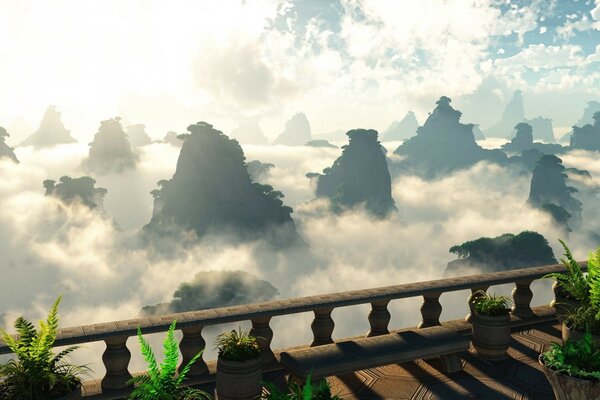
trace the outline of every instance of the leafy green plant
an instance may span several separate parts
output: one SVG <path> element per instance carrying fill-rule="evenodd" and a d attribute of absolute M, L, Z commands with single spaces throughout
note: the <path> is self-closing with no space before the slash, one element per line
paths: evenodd
<path fill-rule="evenodd" d="M 478 313 L 491 316 L 503 315 L 509 313 L 509 306 L 511 301 L 508 297 L 504 296 L 498 296 L 491 294 L 486 293 L 485 291 L 480 290 L 474 293 L 476 294 L 474 302 L 475 309 Z"/>
<path fill-rule="evenodd" d="M 582 331 L 590 330 L 592 334 L 600 335 L 600 247 L 590 253 L 587 264 L 588 268 L 587 274 L 584 274 L 567 246 L 563 241 L 559 239 L 565 250 L 564 257 L 561 261 L 567 269 L 567 274 L 555 273 L 547 274 L 544 278 L 552 278 L 557 280 L 559 286 L 571 297 L 581 302 L 580 306 L 568 309 L 565 316 L 565 323 L 575 330 Z"/>
<path fill-rule="evenodd" d="M 133 378 L 128 381 L 129 384 L 136 384 L 135 388 L 128 398 L 131 399 L 154 400 L 186 400 L 209 399 L 213 398 L 207 393 L 197 389 L 182 386 L 183 382 L 193 363 L 197 361 L 202 355 L 202 351 L 195 355 L 176 377 L 179 353 L 178 352 L 178 346 L 174 334 L 176 321 L 173 321 L 169 328 L 167 335 L 163 343 L 164 353 L 164 359 L 159 367 L 154 354 L 148 342 L 144 339 L 140 328 L 138 326 L 138 338 L 144 358 L 148 364 L 148 369 L 147 374 L 138 376 Z"/>
<path fill-rule="evenodd" d="M 228 333 L 223 333 L 217 336 L 215 343 L 218 350 L 218 354 L 222 359 L 232 361 L 244 361 L 258 358 L 260 355 L 260 348 L 256 340 L 257 338 L 252 336 L 248 333 L 241 330 L 241 326 L 237 331 L 233 330 Z"/>
<path fill-rule="evenodd" d="M 319 384 L 313 384 L 311 381 L 311 374 L 309 374 L 303 387 L 293 382 L 289 384 L 286 392 L 282 392 L 270 382 L 263 382 L 263 383 L 267 390 L 262 393 L 261 400 L 338 400 L 342 400 L 342 398 L 336 395 L 332 396 L 329 384 L 325 379 L 321 380 Z"/>
<path fill-rule="evenodd" d="M 2 398 L 21 400 L 43 400 L 59 398 L 75 390 L 81 382 L 80 376 L 89 374 L 89 368 L 85 366 L 78 366 L 72 365 L 65 361 L 65 357 L 80 346 L 72 346 L 65 349 L 55 355 L 52 350 L 56 337 L 56 332 L 58 328 L 58 306 L 61 300 L 60 295 L 51 308 L 45 322 L 40 320 L 40 330 L 36 331 L 34 325 L 22 317 L 17 318 L 14 324 L 18 334 L 18 341 L 5 331 L 0 329 L 1 338 L 15 354 L 17 359 L 0 366 L 0 394 Z"/>
<path fill-rule="evenodd" d="M 569 340 L 563 345 L 555 343 L 551 343 L 551 349 L 542 355 L 544 363 L 551 369 L 563 374 L 566 374 L 574 377 L 593 380 L 600 381 L 600 350 L 593 341 L 591 333 L 587 330 L 582 339 L 578 341 L 573 341 Z"/>

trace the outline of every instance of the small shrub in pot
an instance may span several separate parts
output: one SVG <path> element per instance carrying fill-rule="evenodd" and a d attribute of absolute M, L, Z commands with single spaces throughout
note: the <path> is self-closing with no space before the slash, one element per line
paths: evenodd
<path fill-rule="evenodd" d="M 491 360 L 498 360 L 506 357 L 506 353 L 509 347 L 511 338 L 510 315 L 509 311 L 510 299 L 504 296 L 490 295 L 483 291 L 477 291 L 474 303 L 475 312 L 472 321 L 472 343 L 479 356 L 484 359 Z"/>

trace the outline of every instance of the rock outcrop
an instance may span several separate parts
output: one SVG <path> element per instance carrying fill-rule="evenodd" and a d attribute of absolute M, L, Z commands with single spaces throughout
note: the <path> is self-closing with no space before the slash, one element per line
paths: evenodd
<path fill-rule="evenodd" d="M 459 122 L 462 113 L 451 107 L 451 99 L 443 95 L 436 103 L 436 107 L 422 126 L 417 129 L 417 135 L 403 142 L 394 152 L 402 160 L 394 162 L 392 168 L 394 174 L 414 174 L 429 179 L 439 177 L 463 168 L 467 168 L 480 161 L 486 160 L 492 162 L 503 164 L 507 162 L 507 156 L 500 150 L 485 150 L 476 143 L 473 133 L 473 124 L 463 124 Z"/>
<path fill-rule="evenodd" d="M 279 144 L 293 146 L 302 146 L 312 140 L 311 133 L 311 128 L 308 119 L 304 113 L 298 113 L 291 118 L 286 124 L 284 132 L 279 135 L 274 142 L 274 144 Z"/>
<path fill-rule="evenodd" d="M 5 142 L 6 139 L 9 135 L 5 128 L 1 127 L 0 128 L 0 159 L 4 158 L 8 158 L 17 163 L 19 163 L 18 159 L 14 153 L 14 149 L 13 148 L 8 146 Z"/>
<path fill-rule="evenodd" d="M 258 123 L 258 118 L 243 118 L 240 122 L 239 126 L 231 131 L 231 137 L 237 140 L 242 144 L 265 144 L 269 141 L 262 131 Z"/>
<path fill-rule="evenodd" d="M 513 131 L 513 127 L 519 123 L 525 121 L 525 115 L 522 96 L 522 92 L 516 89 L 511 100 L 506 106 L 503 112 L 502 117 L 495 125 L 485 131 L 485 137 L 494 137 L 507 138 L 511 136 Z"/>
<path fill-rule="evenodd" d="M 266 178 L 270 171 L 275 165 L 271 163 L 263 163 L 257 160 L 253 160 L 246 164 L 248 173 L 250 178 L 253 182 L 258 182 Z"/>
<path fill-rule="evenodd" d="M 409 111 L 404 117 L 401 121 L 394 121 L 382 134 L 382 141 L 395 141 L 408 139 L 416 134 L 417 129 L 419 125 L 415 115 L 413 111 Z"/>
<path fill-rule="evenodd" d="M 553 131 L 552 119 L 539 116 L 532 119 L 528 119 L 524 121 L 532 127 L 533 133 L 533 139 L 539 141 L 547 143 L 555 143 L 554 129 Z"/>
<path fill-rule="evenodd" d="M 533 171 L 528 202 L 532 206 L 542 209 L 550 213 L 558 223 L 564 226 L 569 231 L 571 227 L 575 226 L 581 221 L 582 203 L 571 195 L 578 190 L 566 184 L 567 175 L 565 168 L 562 164 L 562 160 L 554 155 L 544 154 L 538 161 Z M 566 220 L 569 220 L 569 225 L 564 225 Z M 558 208 L 562 208 L 569 216 L 562 211 Z"/>
<path fill-rule="evenodd" d="M 529 231 L 524 231 L 516 235 L 509 233 L 493 238 L 483 237 L 451 247 L 449 251 L 457 255 L 459 259 L 449 262 L 444 272 L 444 277 L 457 276 L 473 273 L 473 269 L 479 270 L 483 273 L 504 271 L 528 267 L 553 264 L 557 262 L 547 240 L 537 232 Z"/>
<path fill-rule="evenodd" d="M 593 116 L 594 123 L 585 125 L 582 127 L 573 126 L 573 132 L 570 141 L 570 148 L 575 149 L 580 149 L 594 151 L 600 151 L 600 112 L 596 112 Z"/>
<path fill-rule="evenodd" d="M 70 131 L 65 128 L 61 119 L 61 113 L 57 111 L 55 106 L 49 106 L 45 113 L 38 129 L 20 144 L 19 146 L 33 146 L 37 148 L 54 146 L 55 145 L 69 143 L 76 143 L 76 140 L 70 135 Z"/>
<path fill-rule="evenodd" d="M 246 272 L 240 271 L 208 271 L 197 273 L 192 281 L 180 284 L 173 295 L 173 300 L 167 303 L 161 303 L 154 306 L 147 306 L 142 309 L 142 315 L 157 315 L 202 310 L 268 301 L 272 299 L 279 294 L 278 290 L 270 283 Z"/>
<path fill-rule="evenodd" d="M 559 144 L 553 143 L 546 143 L 534 142 L 533 128 L 529 123 L 521 122 L 515 126 L 516 133 L 509 143 L 507 143 L 501 146 L 502 150 L 509 153 L 520 153 L 524 151 L 534 149 L 544 154 L 559 154 L 564 152 L 565 148 Z"/>
<path fill-rule="evenodd" d="M 231 139 L 204 121 L 188 127 L 189 134 L 179 135 L 184 141 L 177 164 L 176 171 L 172 179 L 159 182 L 160 188 L 152 192 L 158 206 L 150 222 L 144 228 L 145 232 L 161 236 L 171 234 L 179 235 L 184 232 L 192 232 L 199 237 L 209 233 L 227 234 L 232 235 L 237 239 L 255 240 L 260 236 L 272 235 L 273 244 L 279 246 L 289 244 L 297 239 L 294 222 L 291 217 L 292 209 L 282 203 L 283 194 L 270 186 L 252 182 L 249 176 L 242 148 L 236 140 Z"/>
<path fill-rule="evenodd" d="M 127 127 L 127 136 L 130 144 L 135 147 L 144 146 L 150 144 L 152 141 L 148 135 L 145 130 L 145 124 L 134 124 L 136 125 L 131 125 Z"/>
<path fill-rule="evenodd" d="M 53 196 L 68 204 L 79 203 L 91 209 L 103 210 L 103 201 L 107 191 L 105 188 L 95 187 L 96 180 L 88 176 L 84 176 L 77 178 L 72 178 L 68 176 L 64 176 L 60 178 L 58 185 L 54 180 L 47 179 L 43 183 L 46 196 Z"/>
<path fill-rule="evenodd" d="M 396 209 L 391 194 L 391 180 L 385 156 L 381 149 L 377 131 L 373 130 L 356 129 L 346 132 L 349 139 L 349 144 L 342 147 L 342 155 L 336 159 L 332 166 L 323 170 L 323 174 L 307 174 L 307 177 L 317 179 L 316 197 L 329 197 L 334 210 L 338 212 L 362 204 L 369 213 L 382 217 Z"/>
<path fill-rule="evenodd" d="M 90 145 L 89 154 L 88 158 L 83 161 L 81 166 L 83 170 L 99 174 L 118 173 L 128 169 L 135 168 L 138 157 L 133 151 L 128 139 L 121 124 L 119 117 L 118 117 L 101 122 L 99 129 Z"/>

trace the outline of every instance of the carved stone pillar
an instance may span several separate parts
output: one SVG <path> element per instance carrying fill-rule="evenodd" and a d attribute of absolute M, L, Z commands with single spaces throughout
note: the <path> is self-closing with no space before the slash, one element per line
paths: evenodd
<path fill-rule="evenodd" d="M 424 301 L 420 309 L 422 316 L 422 321 L 419 323 L 418 328 L 423 328 L 433 326 L 437 326 L 441 325 L 439 320 L 442 310 L 442 306 L 439 301 L 439 297 L 441 296 L 441 292 L 437 292 L 433 293 L 423 294 Z"/>
<path fill-rule="evenodd" d="M 531 307 L 531 300 L 533 296 L 530 286 L 533 280 L 525 280 L 521 281 L 517 281 L 515 287 L 512 292 L 513 300 L 512 315 L 522 318 L 528 318 L 533 317 L 533 313 Z"/>
<path fill-rule="evenodd" d="M 261 358 L 263 364 L 267 364 L 273 361 L 275 357 L 272 350 L 270 346 L 273 336 L 273 332 L 269 325 L 271 318 L 270 316 L 266 317 L 261 317 L 252 319 L 252 327 L 250 331 L 250 335 L 257 337 L 257 341 L 259 345 L 261 352 Z"/>
<path fill-rule="evenodd" d="M 464 318 L 466 322 L 471 322 L 471 319 L 474 312 L 474 302 L 479 295 L 475 294 L 480 290 L 481 290 L 485 292 L 490 287 L 488 286 L 481 286 L 479 287 L 471 288 L 471 292 L 472 292 L 468 299 L 468 303 L 470 311 L 468 315 Z"/>
<path fill-rule="evenodd" d="M 370 325 L 370 329 L 366 336 L 368 337 L 380 335 L 389 333 L 388 326 L 391 317 L 390 313 L 387 308 L 389 300 L 385 300 L 381 301 L 371 302 L 372 308 L 369 314 L 368 318 Z"/>
<path fill-rule="evenodd" d="M 183 337 L 179 345 L 179 348 L 182 354 L 182 362 L 178 370 L 181 371 L 196 354 L 205 349 L 206 343 L 201 334 L 203 327 L 201 326 L 193 326 L 180 329 L 183 333 Z M 201 376 L 208 373 L 208 368 L 202 356 L 191 366 L 186 378 L 191 378 Z"/>
<path fill-rule="evenodd" d="M 107 347 L 102 356 L 103 363 L 106 369 L 106 373 L 101 382 L 102 391 L 121 390 L 130 387 L 126 382 L 132 377 L 128 370 L 128 366 L 131 356 L 131 354 L 126 345 L 128 337 L 126 336 L 121 336 L 104 339 Z"/>
<path fill-rule="evenodd" d="M 333 308 L 323 308 L 314 310 L 315 317 L 311 325 L 311 327 L 314 337 L 313 341 L 310 345 L 311 347 L 326 344 L 333 343 L 332 334 L 335 324 L 331 317 L 331 313 L 333 310 Z"/>

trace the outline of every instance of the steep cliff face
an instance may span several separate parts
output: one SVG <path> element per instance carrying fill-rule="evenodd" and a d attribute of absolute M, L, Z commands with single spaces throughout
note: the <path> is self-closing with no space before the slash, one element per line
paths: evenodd
<path fill-rule="evenodd" d="M 305 114 L 301 113 L 298 113 L 287 122 L 285 128 L 284 132 L 280 134 L 274 142 L 274 144 L 280 144 L 292 146 L 303 146 L 312 139 L 311 134 L 311 128 L 308 120 Z"/>
<path fill-rule="evenodd" d="M 571 216 L 566 218 L 568 218 L 570 226 L 566 226 L 567 230 L 580 222 L 581 218 L 582 207 L 581 202 L 571 195 L 578 190 L 566 184 L 567 175 L 561 159 L 553 155 L 546 154 L 539 159 L 533 171 L 529 197 L 527 202 L 535 207 L 543 209 L 551 214 L 557 222 L 564 224 L 565 220 L 565 214 L 558 207 L 563 209 Z"/>
<path fill-rule="evenodd" d="M 382 140 L 387 141 L 391 141 L 404 140 L 409 138 L 415 135 L 419 125 L 415 115 L 413 111 L 409 111 L 404 117 L 401 121 L 394 121 L 382 134 Z"/>
<path fill-rule="evenodd" d="M 82 163 L 82 168 L 86 171 L 93 172 L 99 174 L 117 173 L 127 169 L 134 168 L 138 158 L 132 150 L 131 146 L 120 122 L 120 118 L 117 117 L 113 119 L 102 121 L 98 132 L 95 134 L 94 139 L 90 144 L 89 155 Z"/>
<path fill-rule="evenodd" d="M 533 132 L 531 124 L 521 122 L 514 127 L 516 129 L 516 133 L 509 143 L 507 143 L 501 146 L 502 149 L 509 152 L 521 152 L 533 148 Z"/>
<path fill-rule="evenodd" d="M 483 237 L 451 247 L 449 251 L 457 255 L 459 259 L 449 262 L 443 276 L 459 276 L 472 273 L 469 269 L 478 269 L 485 273 L 490 272 L 496 272 L 535 266 L 554 264 L 557 262 L 547 240 L 537 232 L 524 231 L 516 235 L 509 233 L 493 238 Z"/>
<path fill-rule="evenodd" d="M 243 118 L 240 122 L 239 126 L 231 131 L 231 137 L 234 138 L 243 144 L 266 144 L 268 140 L 262 131 L 258 123 L 257 118 Z"/>
<path fill-rule="evenodd" d="M 585 125 L 581 127 L 574 126 L 572 135 L 570 141 L 570 147 L 574 149 L 581 149 L 595 151 L 600 151 L 600 112 L 596 112 L 593 116 L 594 123 Z"/>
<path fill-rule="evenodd" d="M 594 123 L 593 115 L 597 112 L 600 112 L 600 102 L 596 101 L 589 101 L 584 111 L 582 117 L 573 125 L 575 126 L 582 127 L 586 125 L 593 125 Z M 560 138 L 560 143 L 569 143 L 573 131 L 571 130 Z"/>
<path fill-rule="evenodd" d="M 236 140 L 231 139 L 204 121 L 188 127 L 189 134 L 179 136 L 184 140 L 177 164 L 176 171 L 172 179 L 159 182 L 160 188 L 154 191 L 155 203 L 159 205 L 145 231 L 161 235 L 172 233 L 178 234 L 184 231 L 192 231 L 201 236 L 210 232 L 220 233 L 226 231 L 243 239 L 255 239 L 257 234 L 267 234 L 280 229 L 279 239 L 283 245 L 296 239 L 295 227 L 291 217 L 292 209 L 282 203 L 283 194 L 270 186 L 252 182 L 249 176 L 242 149 Z"/>
<path fill-rule="evenodd" d="M 522 96 L 522 92 L 516 89 L 511 100 L 506 106 L 503 112 L 502 117 L 495 125 L 485 131 L 485 137 L 495 137 L 506 138 L 511 136 L 513 132 L 513 127 L 519 123 L 525 121 L 525 116 Z"/>
<path fill-rule="evenodd" d="M 173 295 L 173 300 L 167 303 L 161 303 L 154 306 L 147 306 L 142 309 L 142 315 L 156 315 L 209 309 L 221 307 L 228 307 L 243 304 L 262 302 L 271 300 L 280 293 L 272 284 L 244 271 L 207 271 L 198 273 L 192 281 L 180 284 Z"/>
<path fill-rule="evenodd" d="M 132 146 L 144 146 L 150 144 L 152 141 L 148 135 L 145 130 L 145 124 L 134 124 L 136 125 L 131 125 L 127 127 L 127 136 L 129 141 Z"/>
<path fill-rule="evenodd" d="M 19 162 L 15 154 L 14 155 L 14 150 L 13 148 L 8 146 L 5 142 L 6 139 L 9 135 L 5 128 L 1 127 L 0 128 L 0 159 L 4 158 L 8 158 L 17 163 Z"/>
<path fill-rule="evenodd" d="M 95 187 L 96 180 L 88 176 L 84 176 L 77 178 L 72 178 L 68 176 L 64 176 L 60 178 L 58 185 L 54 180 L 44 180 L 43 185 L 46 190 L 45 195 L 57 197 L 66 204 L 71 204 L 78 202 L 92 209 L 103 210 L 103 200 L 108 191 L 104 188 L 99 188 Z"/>
<path fill-rule="evenodd" d="M 310 174 L 306 176 L 318 179 L 316 193 L 317 197 L 328 197 L 331 201 L 335 211 L 340 211 L 363 203 L 367 211 L 377 216 L 384 216 L 395 209 L 394 202 L 391 196 L 391 180 L 384 153 L 382 152 L 380 143 L 377 139 L 378 135 L 376 130 L 355 129 L 348 132 L 349 144 L 342 147 L 342 154 L 331 167 L 323 170 L 323 174 Z"/>
<path fill-rule="evenodd" d="M 56 110 L 55 106 L 49 106 L 43 117 L 39 127 L 36 131 L 20 144 L 20 146 L 49 147 L 59 144 L 74 143 L 77 141 L 70 135 L 70 131 L 66 129 L 61 120 L 61 113 Z"/>
<path fill-rule="evenodd" d="M 507 162 L 507 156 L 500 150 L 486 150 L 477 145 L 472 130 L 474 124 L 463 124 L 459 122 L 461 113 L 450 106 L 451 99 L 443 95 L 436 103 L 437 105 L 424 124 L 417 129 L 417 135 L 407 140 L 398 147 L 393 154 L 400 156 L 401 161 L 395 162 L 393 168 L 394 174 L 415 174 L 429 179 L 438 177 L 459 169 L 468 167 L 479 161 L 485 160 L 503 164 Z"/>

